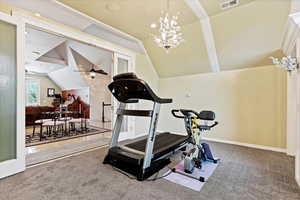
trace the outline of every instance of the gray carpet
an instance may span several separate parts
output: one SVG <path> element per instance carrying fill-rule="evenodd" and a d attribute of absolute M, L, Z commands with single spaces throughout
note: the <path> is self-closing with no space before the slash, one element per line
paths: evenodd
<path fill-rule="evenodd" d="M 2 180 L 0 180 L 0 200 L 40 200 L 53 199 L 58 200 L 62 199 L 67 200 L 92 200 L 101 199 L 105 200 L 120 199 L 132 200 L 136 199 L 143 200 L 149 199 L 178 200 L 241 200 L 300 200 L 300 190 L 294 180 L 293 158 L 289 157 L 284 154 L 224 144 L 212 143 L 212 150 L 223 160 L 203 188 L 200 193 L 162 179 L 152 182 L 139 182 L 130 179 L 115 171 L 109 166 L 100 164 L 105 154 L 105 149 L 86 153 L 29 169 L 25 172 Z"/>

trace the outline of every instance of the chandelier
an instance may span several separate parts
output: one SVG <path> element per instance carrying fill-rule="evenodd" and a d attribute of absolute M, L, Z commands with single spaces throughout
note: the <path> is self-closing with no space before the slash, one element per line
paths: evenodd
<path fill-rule="evenodd" d="M 289 72 L 296 70 L 298 67 L 299 69 L 298 61 L 297 63 L 297 58 L 290 56 L 286 56 L 288 57 L 284 57 L 280 59 L 278 58 L 270 57 L 271 60 L 272 58 L 273 64 L 274 64 L 280 68 L 281 68 Z"/>
<path fill-rule="evenodd" d="M 178 23 L 177 20 L 178 20 L 178 16 L 169 14 L 169 0 L 167 0 L 167 12 L 163 12 L 163 14 L 160 18 L 159 20 L 160 26 L 159 31 L 159 35 L 154 35 L 154 40 L 157 44 L 160 47 L 165 49 L 168 54 L 168 50 L 177 47 L 180 43 L 184 41 L 182 37 L 181 28 Z"/>

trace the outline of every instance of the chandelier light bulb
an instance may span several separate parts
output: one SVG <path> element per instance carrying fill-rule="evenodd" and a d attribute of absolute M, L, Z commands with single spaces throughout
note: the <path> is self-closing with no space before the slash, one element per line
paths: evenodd
<path fill-rule="evenodd" d="M 176 47 L 181 44 L 184 40 L 182 35 L 181 28 L 178 23 L 177 20 L 178 20 L 178 16 L 169 14 L 169 12 L 162 12 L 162 16 L 159 19 L 159 28 L 158 30 L 159 34 L 153 36 L 154 40 L 154 41 L 159 47 L 164 48 L 168 53 L 169 49 L 171 49 Z M 168 3 L 168 8 L 169 6 L 169 1 Z M 150 26 L 152 27 L 152 23 Z"/>
<path fill-rule="evenodd" d="M 157 24 L 153 23 L 149 26 L 152 28 L 156 28 L 157 26 Z"/>
<path fill-rule="evenodd" d="M 93 80 L 96 76 L 96 73 L 94 72 L 90 72 L 90 76 Z"/>
<path fill-rule="evenodd" d="M 293 71 L 299 68 L 298 61 L 297 63 L 297 58 L 291 56 L 287 56 L 282 58 L 281 59 L 272 57 L 269 58 L 272 59 L 273 64 L 274 64 L 278 67 L 283 69 L 289 72 Z"/>

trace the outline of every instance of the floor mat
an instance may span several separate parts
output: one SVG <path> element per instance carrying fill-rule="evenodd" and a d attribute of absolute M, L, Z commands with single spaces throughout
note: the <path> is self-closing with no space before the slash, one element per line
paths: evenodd
<path fill-rule="evenodd" d="M 190 177 L 174 172 L 167 171 L 165 175 L 168 175 L 164 178 L 167 180 L 183 186 L 191 189 L 196 191 L 200 191 L 204 185 L 205 183 Z M 211 175 L 212 175 L 216 168 L 217 168 L 218 164 L 214 164 L 213 162 L 203 162 L 202 164 L 202 168 L 200 169 L 195 168 L 193 171 L 192 176 L 197 178 L 201 177 L 201 176 L 205 178 L 206 182 Z M 184 161 L 181 161 L 180 163 L 175 166 L 176 170 L 180 171 L 184 173 Z"/>

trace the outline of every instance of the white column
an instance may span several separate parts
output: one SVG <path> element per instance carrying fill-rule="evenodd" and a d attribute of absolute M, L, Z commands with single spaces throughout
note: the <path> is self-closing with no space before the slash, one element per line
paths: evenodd
<path fill-rule="evenodd" d="M 293 156 L 297 155 L 296 154 L 297 144 L 297 139 L 296 141 L 297 135 L 297 72 L 295 71 L 293 72 L 287 73 L 287 154 Z"/>
<path fill-rule="evenodd" d="M 297 72 L 297 106 L 296 110 L 297 116 L 296 122 L 297 126 L 296 135 L 296 148 L 295 165 L 295 174 L 297 182 L 299 185 L 300 187 L 300 94 L 299 89 L 300 91 L 300 83 L 299 72 Z"/>
<path fill-rule="evenodd" d="M 296 86 L 297 97 L 297 102 L 296 109 L 297 117 L 296 122 L 297 126 L 296 135 L 296 148 L 295 167 L 295 177 L 298 184 L 300 187 L 300 79 L 299 74 L 300 74 L 299 70 L 295 73 L 297 73 L 296 81 L 297 87 Z M 296 48 L 297 54 L 296 52 L 297 60 L 300 61 L 300 39 L 298 39 L 296 44 Z"/>
<path fill-rule="evenodd" d="M 219 72 L 220 70 L 220 66 L 219 62 L 216 48 L 215 44 L 214 37 L 210 21 L 210 19 L 206 11 L 202 5 L 199 0 L 185 0 L 185 3 L 191 8 L 194 13 L 198 18 L 201 25 L 204 39 L 210 63 L 212 70 L 212 72 Z"/>

